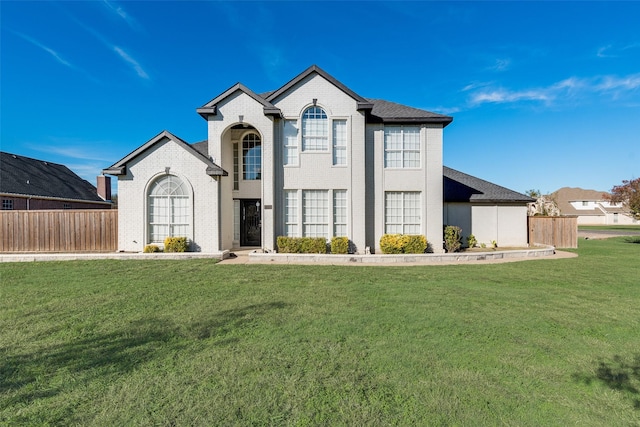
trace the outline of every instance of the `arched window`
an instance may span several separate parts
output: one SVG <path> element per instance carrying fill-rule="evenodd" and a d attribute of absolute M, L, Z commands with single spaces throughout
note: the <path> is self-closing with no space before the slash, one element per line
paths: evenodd
<path fill-rule="evenodd" d="M 302 118 L 302 151 L 328 151 L 329 147 L 328 142 L 328 118 L 326 113 L 321 107 L 313 106 L 304 111 Z"/>
<path fill-rule="evenodd" d="M 163 243 L 166 237 L 189 237 L 190 218 L 189 199 L 189 191 L 186 184 L 179 178 L 173 175 L 164 175 L 151 184 L 148 195 L 148 219 L 149 243 Z"/>
<path fill-rule="evenodd" d="M 261 180 L 261 141 L 259 135 L 254 133 L 250 133 L 245 135 L 242 141 L 243 152 L 243 180 Z"/>

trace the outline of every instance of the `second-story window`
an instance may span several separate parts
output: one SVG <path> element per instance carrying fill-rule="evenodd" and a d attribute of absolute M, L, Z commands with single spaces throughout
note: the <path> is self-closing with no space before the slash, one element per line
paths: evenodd
<path fill-rule="evenodd" d="M 315 106 L 309 108 L 303 113 L 302 120 L 302 151 L 328 151 L 329 149 L 328 138 L 329 140 L 328 118 L 326 112 L 320 107 Z"/>
<path fill-rule="evenodd" d="M 254 133 L 249 133 L 243 137 L 242 141 L 243 171 L 243 180 L 261 180 L 261 144 L 260 137 Z"/>
<path fill-rule="evenodd" d="M 420 168 L 420 128 L 416 126 L 386 126 L 384 130 L 384 163 L 386 168 Z"/>

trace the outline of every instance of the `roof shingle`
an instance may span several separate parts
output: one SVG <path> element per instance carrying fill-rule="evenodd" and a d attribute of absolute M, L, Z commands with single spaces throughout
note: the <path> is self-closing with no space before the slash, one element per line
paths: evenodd
<path fill-rule="evenodd" d="M 90 183 L 77 175 L 64 165 L 44 161 L 4 152 L 0 152 L 0 193 L 10 194 L 58 198 L 63 199 L 85 201 L 96 201 L 105 202 L 98 196 L 96 188 Z"/>

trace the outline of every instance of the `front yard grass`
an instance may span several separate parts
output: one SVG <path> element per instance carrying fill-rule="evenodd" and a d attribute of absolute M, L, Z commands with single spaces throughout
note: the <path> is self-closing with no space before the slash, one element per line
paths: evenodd
<path fill-rule="evenodd" d="M 217 265 L 209 260 L 86 261 L 0 264 L 0 425 L 371 425 L 640 425 L 640 245 L 627 244 L 622 237 L 604 240 L 579 240 L 578 258 L 528 261 L 500 264 L 395 267 L 256 265 Z"/>

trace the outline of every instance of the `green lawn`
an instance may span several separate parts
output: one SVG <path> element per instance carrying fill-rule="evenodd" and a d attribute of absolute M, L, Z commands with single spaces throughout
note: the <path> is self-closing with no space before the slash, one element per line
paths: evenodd
<path fill-rule="evenodd" d="M 640 425 L 640 244 L 626 243 L 623 237 L 604 240 L 580 240 L 577 258 L 496 264 L 404 267 L 242 265 L 216 264 L 210 260 L 49 262 L 0 264 L 0 425 L 346 425 L 521 425 Z"/>
<path fill-rule="evenodd" d="M 627 231 L 636 232 L 640 233 L 640 225 L 629 224 L 627 225 L 579 225 L 577 229 L 586 231 L 591 230 L 600 230 L 621 231 Z"/>

